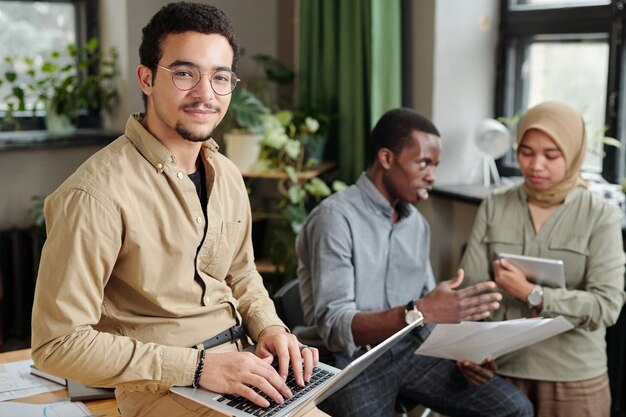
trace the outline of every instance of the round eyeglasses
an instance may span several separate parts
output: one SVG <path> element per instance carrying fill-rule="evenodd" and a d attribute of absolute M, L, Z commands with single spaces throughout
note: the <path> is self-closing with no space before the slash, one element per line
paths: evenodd
<path fill-rule="evenodd" d="M 191 65 L 179 65 L 172 68 L 172 69 L 156 64 L 156 66 L 166 71 L 170 72 L 174 86 L 180 90 L 185 91 L 191 90 L 199 83 L 202 76 L 205 75 L 209 76 L 210 84 L 215 94 L 223 96 L 230 94 L 235 88 L 239 80 L 234 72 L 229 70 L 218 70 L 212 73 L 201 73 L 198 67 Z"/>

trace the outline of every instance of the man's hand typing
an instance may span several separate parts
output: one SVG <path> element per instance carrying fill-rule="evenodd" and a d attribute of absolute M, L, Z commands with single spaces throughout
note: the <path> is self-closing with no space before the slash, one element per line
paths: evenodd
<path fill-rule="evenodd" d="M 246 352 L 212 353 L 207 352 L 200 380 L 200 386 L 211 391 L 227 394 L 235 394 L 244 397 L 262 407 L 269 407 L 269 402 L 252 388 L 258 388 L 276 403 L 282 403 L 285 398 L 289 398 L 293 395 L 282 378 L 271 365 L 273 358 L 269 356 L 262 359 L 252 353 Z"/>
<path fill-rule="evenodd" d="M 295 380 L 297 385 L 302 386 L 310 380 L 313 368 L 319 361 L 319 354 L 318 349 L 302 345 L 294 335 L 287 332 L 283 327 L 277 326 L 271 326 L 266 328 L 260 333 L 256 349 L 256 354 L 260 357 L 272 356 L 277 359 L 279 367 L 278 371 L 283 380 L 287 378 L 290 362 L 293 369 Z"/>

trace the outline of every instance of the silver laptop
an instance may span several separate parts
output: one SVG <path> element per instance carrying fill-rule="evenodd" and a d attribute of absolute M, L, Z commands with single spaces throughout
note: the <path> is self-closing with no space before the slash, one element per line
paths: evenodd
<path fill-rule="evenodd" d="M 302 388 L 297 386 L 293 380 L 293 373 L 288 378 L 287 383 L 293 394 L 292 398 L 288 399 L 282 404 L 275 404 L 272 400 L 269 408 L 263 408 L 240 396 L 221 394 L 205 390 L 201 388 L 196 389 L 189 387 L 172 387 L 171 391 L 185 397 L 230 416 L 240 417 L 261 416 L 283 417 L 295 415 L 312 408 L 348 383 L 378 358 L 393 345 L 423 321 L 421 319 L 408 325 L 352 362 L 342 370 L 336 368 L 320 362 L 314 370 L 310 382 Z"/>

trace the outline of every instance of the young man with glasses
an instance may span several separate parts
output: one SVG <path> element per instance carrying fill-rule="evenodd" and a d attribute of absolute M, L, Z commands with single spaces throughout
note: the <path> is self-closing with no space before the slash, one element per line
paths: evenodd
<path fill-rule="evenodd" d="M 279 403 L 292 395 L 284 381 L 291 366 L 297 383 L 303 387 L 319 357 L 316 350 L 300 344 L 279 319 L 254 264 L 251 239 L 251 214 L 246 190 L 239 170 L 221 154 L 210 136 L 225 115 L 238 80 L 234 72 L 239 56 L 239 45 L 231 23 L 221 11 L 209 5 L 183 2 L 165 5 L 144 28 L 137 76 L 147 111 L 130 116 L 124 135 L 89 159 L 45 201 L 47 239 L 42 255 L 34 303 L 32 353 L 36 366 L 51 373 L 91 385 L 114 387 L 122 416 L 206 416 L 221 415 L 168 391 L 171 386 L 199 386 L 217 392 L 238 394 L 264 407 L 270 404 L 260 393 Z M 256 343 L 256 354 L 241 351 L 246 345 L 247 335 Z M 280 364 L 277 372 L 271 365 L 274 359 Z"/>
<path fill-rule="evenodd" d="M 431 324 L 483 319 L 499 306 L 500 294 L 493 291 L 495 284 L 489 281 L 457 291 L 464 278 L 462 269 L 453 278 L 436 285 L 429 259 L 430 238 L 428 224 L 413 205 L 428 198 L 428 191 L 435 182 L 435 169 L 439 162 L 441 147 L 440 134 L 430 120 L 412 110 L 399 108 L 388 111 L 378 121 L 370 136 L 370 164 L 356 184 L 328 198 L 313 210 L 299 234 L 296 245 L 299 258 L 298 275 L 305 319 L 318 333 L 334 356 L 338 367 L 342 368 L 365 352 L 368 345 L 375 345 L 411 322 L 421 317 L 428 324 L 396 344 L 360 375 L 321 404 L 320 408 L 331 415 L 344 417 L 370 415 L 391 416 L 398 395 L 451 417 L 484 416 L 532 416 L 533 410 L 527 398 L 509 383 L 498 377 L 477 389 L 469 384 L 457 369 L 454 361 L 415 355 L 415 350 L 428 335 Z"/>

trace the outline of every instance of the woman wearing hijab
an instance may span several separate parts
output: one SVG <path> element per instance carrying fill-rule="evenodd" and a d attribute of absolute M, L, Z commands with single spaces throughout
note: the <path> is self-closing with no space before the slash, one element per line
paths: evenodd
<path fill-rule="evenodd" d="M 570 106 L 559 102 L 545 102 L 530 109 L 520 121 L 517 137 L 517 157 L 524 182 L 519 185 L 486 198 L 479 209 L 461 266 L 465 271 L 467 285 L 494 278 L 503 295 L 501 307 L 492 314 L 491 320 L 504 320 L 538 316 L 547 317 L 563 316 L 576 327 L 572 330 L 501 357 L 497 359 L 497 373 L 506 376 L 533 401 L 537 417 L 609 416 L 611 403 L 607 368 L 605 328 L 615 323 L 626 298 L 624 291 L 624 255 L 622 243 L 620 210 L 586 189 L 579 171 L 586 153 L 585 123 L 581 115 Z M 528 280 L 518 268 L 508 261 L 495 259 L 498 252 L 502 252 L 563 260 L 567 287 L 563 288 L 542 287 Z M 482 366 L 459 360 L 458 366 L 472 384 L 486 383 L 496 369 L 494 361 L 488 360 Z"/>

